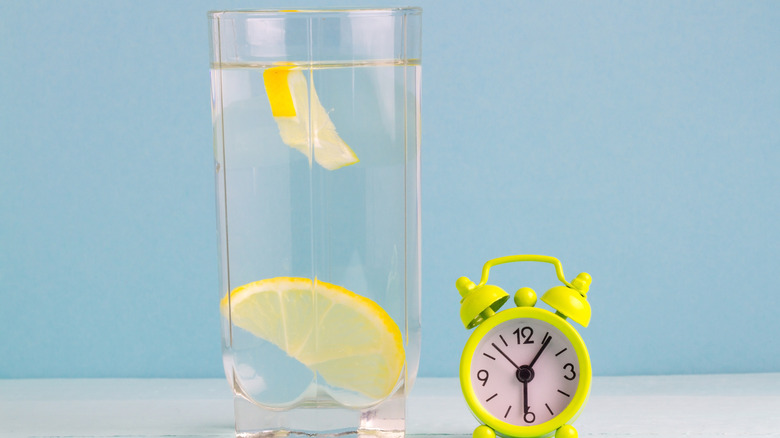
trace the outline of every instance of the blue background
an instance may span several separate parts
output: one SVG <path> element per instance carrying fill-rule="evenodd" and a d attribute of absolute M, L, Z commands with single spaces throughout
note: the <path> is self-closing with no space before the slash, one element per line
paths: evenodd
<path fill-rule="evenodd" d="M 598 375 L 780 371 L 777 272 L 779 258 L 780 74 L 780 3 L 768 1 L 711 1 L 655 2 L 419 1 L 423 9 L 423 341 L 421 376 L 454 376 L 466 332 L 460 325 L 454 280 L 463 275 L 477 278 L 486 259 L 517 253 L 540 253 L 560 257 L 568 278 L 586 270 L 595 278 L 589 296 L 594 314 L 591 326 L 583 331 Z M 207 10 L 281 6 L 264 1 L 5 1 L 0 4 L 0 214 L 0 377 L 213 377 L 222 376 L 217 301 L 217 258 L 209 95 Z M 542 291 L 556 283 L 550 265 L 526 264 L 493 268 L 490 280 L 512 292 L 523 285 Z M 300 0 L 298 6 L 344 6 L 336 2 Z M 379 6 L 373 1 L 351 5 Z"/>

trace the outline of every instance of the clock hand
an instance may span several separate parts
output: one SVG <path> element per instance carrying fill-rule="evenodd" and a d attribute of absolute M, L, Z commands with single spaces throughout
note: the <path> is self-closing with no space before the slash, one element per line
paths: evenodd
<path fill-rule="evenodd" d="M 530 368 L 532 368 L 535 363 L 545 349 L 548 345 L 552 337 L 548 337 L 545 341 L 542 346 L 528 366 Z"/>
<path fill-rule="evenodd" d="M 516 364 L 515 364 L 513 360 L 508 356 L 494 343 L 492 343 L 492 346 L 502 354 L 515 368 L 519 369 L 520 367 Z"/>
<path fill-rule="evenodd" d="M 523 387 L 524 410 L 524 414 L 528 413 L 530 408 L 528 402 L 528 388 L 527 381 L 522 381 Z"/>

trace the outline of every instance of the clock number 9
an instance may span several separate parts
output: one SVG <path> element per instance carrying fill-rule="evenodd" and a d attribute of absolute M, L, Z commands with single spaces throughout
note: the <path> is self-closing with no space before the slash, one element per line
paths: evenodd
<path fill-rule="evenodd" d="M 481 381 L 482 383 L 482 387 L 483 385 L 484 387 L 488 380 L 489 374 L 487 370 L 482 369 L 478 371 L 477 375 L 477 379 Z"/>
<path fill-rule="evenodd" d="M 570 376 L 564 376 L 564 378 L 570 381 L 573 380 L 576 376 L 576 372 L 574 371 L 574 367 L 571 363 L 567 363 L 563 368 L 565 370 L 569 370 L 571 374 Z"/>

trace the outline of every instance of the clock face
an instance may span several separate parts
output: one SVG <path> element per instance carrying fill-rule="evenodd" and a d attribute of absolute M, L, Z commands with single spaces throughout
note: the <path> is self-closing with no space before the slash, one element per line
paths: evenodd
<path fill-rule="evenodd" d="M 479 342 L 472 357 L 470 372 L 470 380 L 475 396 L 486 410 L 497 419 L 519 426 L 534 426 L 549 421 L 564 411 L 574 398 L 580 379 L 580 363 L 571 341 L 557 328 L 548 322 L 533 318 L 514 318 L 499 324 L 490 330 Z"/>

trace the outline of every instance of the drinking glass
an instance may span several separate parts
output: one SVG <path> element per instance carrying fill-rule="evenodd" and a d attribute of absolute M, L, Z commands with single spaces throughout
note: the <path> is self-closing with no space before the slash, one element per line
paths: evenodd
<path fill-rule="evenodd" d="M 219 11 L 210 12 L 212 116 L 220 264 L 220 296 L 224 368 L 234 393 L 237 436 L 365 434 L 402 437 L 405 429 L 405 400 L 417 373 L 420 350 L 420 174 L 421 8 L 389 8 L 383 9 Z"/>

